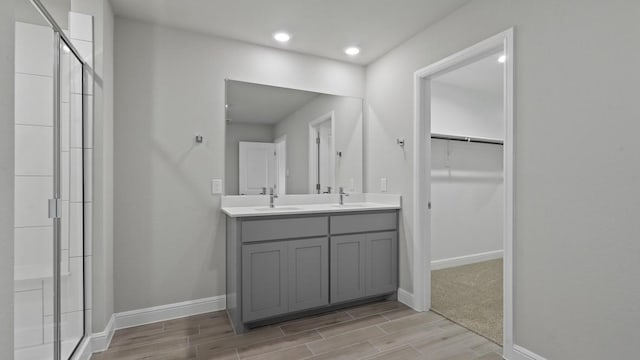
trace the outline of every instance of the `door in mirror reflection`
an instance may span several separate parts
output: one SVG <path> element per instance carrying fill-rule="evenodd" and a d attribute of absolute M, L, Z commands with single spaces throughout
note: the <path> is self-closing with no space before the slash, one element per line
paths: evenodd
<path fill-rule="evenodd" d="M 309 193 L 325 194 L 332 193 L 333 188 L 335 188 L 334 167 L 334 156 L 333 158 L 335 144 L 333 141 L 333 113 L 324 116 L 310 123 L 309 140 L 310 147 L 309 152 L 310 156 L 309 163 L 310 184 Z"/>
<path fill-rule="evenodd" d="M 276 147 L 274 143 L 251 142 L 239 142 L 239 190 L 241 195 L 264 195 L 269 193 L 269 189 L 275 188 L 276 183 L 275 179 L 276 175 L 276 156 L 275 149 Z"/>

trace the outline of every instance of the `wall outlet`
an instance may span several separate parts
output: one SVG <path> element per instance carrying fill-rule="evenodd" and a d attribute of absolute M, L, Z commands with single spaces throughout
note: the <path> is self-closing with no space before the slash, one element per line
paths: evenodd
<path fill-rule="evenodd" d="M 212 179 L 211 182 L 211 193 L 215 195 L 218 194 L 222 194 L 222 180 L 220 179 Z"/>
<path fill-rule="evenodd" d="M 381 178 L 380 181 L 380 191 L 383 192 L 387 192 L 387 178 Z"/>

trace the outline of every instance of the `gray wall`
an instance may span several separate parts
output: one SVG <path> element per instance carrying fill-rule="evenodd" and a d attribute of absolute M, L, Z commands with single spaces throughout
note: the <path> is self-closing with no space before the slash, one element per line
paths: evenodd
<path fill-rule="evenodd" d="M 431 261 L 449 259 L 503 250 L 504 199 L 503 168 L 503 146 L 432 139 L 431 144 L 431 200 L 432 204 L 431 217 Z"/>
<path fill-rule="evenodd" d="M 326 93 L 364 97 L 364 67 L 160 27 L 129 20 L 117 18 L 115 28 L 115 250 L 114 257 L 115 279 L 115 311 L 118 312 L 225 294 L 225 231 L 224 218 L 219 209 L 221 197 L 210 195 L 211 178 L 224 178 L 224 82 L 226 78 Z M 193 143 L 196 132 L 204 135 L 204 143 L 200 145 Z"/>
<path fill-rule="evenodd" d="M 232 195 L 239 195 L 239 141 L 262 142 L 274 142 L 273 125 L 250 124 L 232 123 L 226 126 L 225 172 L 225 194 Z"/>
<path fill-rule="evenodd" d="M 515 343 L 550 359 L 635 359 L 640 351 L 636 327 L 640 318 L 640 290 L 636 284 L 640 276 L 638 231 L 640 164 L 637 160 L 640 148 L 637 136 L 640 131 L 638 97 L 640 46 L 638 41 L 640 2 L 621 0 L 604 1 L 594 0 L 538 1 L 518 0 L 476 0 L 406 42 L 367 68 L 367 99 L 370 105 L 367 138 L 367 183 L 376 184 L 382 176 L 389 178 L 389 191 L 403 193 L 403 206 L 401 240 L 401 287 L 412 292 L 408 250 L 412 232 L 412 178 L 413 144 L 409 140 L 404 151 L 395 144 L 395 137 L 413 138 L 413 72 L 512 26 L 516 28 L 515 64 L 516 68 L 516 167 Z"/>
<path fill-rule="evenodd" d="M 8 290 L 14 288 L 14 170 L 14 33 L 14 1 L 0 1 L 0 63 L 0 205 L 0 290 L 0 343 L 0 359 L 13 359 L 14 330 L 13 325 L 13 291 Z"/>

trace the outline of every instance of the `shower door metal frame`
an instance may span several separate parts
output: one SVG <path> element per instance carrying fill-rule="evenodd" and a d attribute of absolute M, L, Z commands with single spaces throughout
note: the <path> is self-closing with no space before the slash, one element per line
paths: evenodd
<path fill-rule="evenodd" d="M 61 259 L 61 206 L 62 202 L 61 195 L 61 166 L 60 153 L 61 149 L 60 110 L 60 101 L 61 97 L 60 90 L 61 81 L 60 66 L 60 48 L 61 44 L 60 33 L 54 32 L 53 86 L 54 102 L 53 127 L 54 144 L 53 155 L 53 201 L 55 204 L 55 212 L 52 217 L 53 221 L 54 246 L 53 247 L 53 291 L 54 295 L 53 320 L 54 327 L 53 331 L 54 335 L 54 360 L 61 360 L 61 300 L 60 291 L 61 269 L 60 263 Z"/>
<path fill-rule="evenodd" d="M 53 310 L 53 335 L 54 360 L 61 360 L 62 351 L 61 344 L 61 293 L 60 289 L 61 269 L 60 263 L 61 259 L 61 215 L 62 211 L 61 186 L 61 161 L 60 157 L 61 147 L 61 119 L 60 108 L 61 94 L 60 90 L 61 80 L 61 51 L 62 45 L 66 46 L 81 65 L 81 94 L 85 94 L 85 70 L 89 66 L 67 36 L 40 0 L 30 0 L 35 7 L 50 25 L 54 33 L 53 50 L 53 160 L 53 199 L 49 199 L 49 216 L 53 220 L 53 291 L 54 295 Z M 83 221 L 83 242 L 82 291 L 83 315 L 82 336 L 70 354 L 69 358 L 76 354 L 79 346 L 86 337 L 86 291 L 84 251 L 84 152 L 84 99 L 82 105 L 81 135 L 82 133 L 81 168 L 82 179 L 80 183 L 82 187 Z"/>

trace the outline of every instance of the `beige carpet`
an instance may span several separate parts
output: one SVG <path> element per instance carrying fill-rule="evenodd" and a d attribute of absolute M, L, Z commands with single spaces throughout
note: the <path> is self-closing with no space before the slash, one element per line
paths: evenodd
<path fill-rule="evenodd" d="M 432 310 L 457 323 L 493 341 L 502 346 L 503 327 L 502 320 L 503 302 L 502 259 L 498 259 L 479 263 L 432 271 Z"/>

